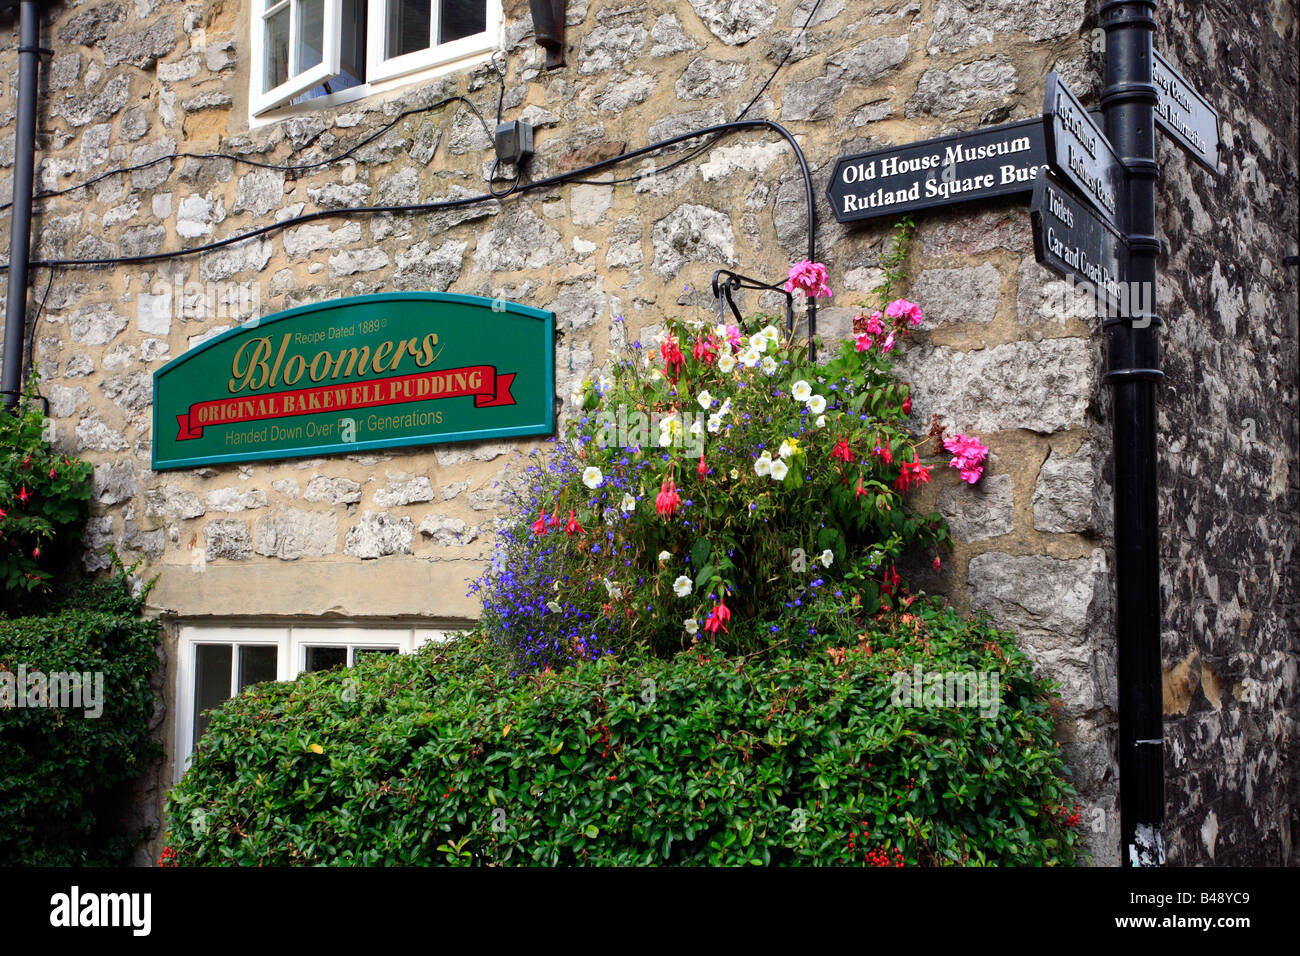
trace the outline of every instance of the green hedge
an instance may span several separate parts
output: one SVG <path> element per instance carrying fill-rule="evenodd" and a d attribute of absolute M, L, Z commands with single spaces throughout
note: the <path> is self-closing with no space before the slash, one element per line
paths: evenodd
<path fill-rule="evenodd" d="M 253 687 L 217 711 L 184 779 L 170 794 L 167 860 L 182 864 L 850 864 L 1073 864 L 1081 842 L 1060 811 L 1072 796 L 1049 716 L 1051 694 L 1009 635 L 931 604 L 885 618 L 847 648 L 778 648 L 742 658 L 709 657 L 708 647 L 666 659 L 609 656 L 552 673 L 513 677 L 484 637 L 474 635 L 406 657 L 373 659 L 356 667 Z M 996 717 L 961 708 L 893 707 L 893 674 L 917 665 L 928 671 L 998 671 L 1003 676 Z"/>
<path fill-rule="evenodd" d="M 142 597 L 132 596 L 128 571 L 119 565 L 115 575 L 81 585 L 43 616 L 0 618 L 0 674 L 10 675 L 10 693 L 0 710 L 0 865 L 76 865 L 121 863 L 143 834 L 119 832 L 117 822 L 123 794 L 160 751 L 147 730 L 156 703 L 149 679 L 158 666 L 156 622 L 140 618 Z M 102 692 L 95 694 L 93 676 L 88 698 L 98 698 L 103 709 L 98 717 L 85 716 L 94 700 L 83 698 L 80 708 L 19 706 L 12 694 L 20 674 L 83 673 L 102 674 Z M 17 687 L 26 703 L 28 687 Z"/>

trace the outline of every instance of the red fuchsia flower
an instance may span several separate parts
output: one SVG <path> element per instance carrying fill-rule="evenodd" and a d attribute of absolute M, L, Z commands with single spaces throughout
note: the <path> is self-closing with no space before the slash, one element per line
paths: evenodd
<path fill-rule="evenodd" d="M 656 498 L 656 510 L 659 515 L 665 518 L 671 518 L 680 505 L 681 500 L 671 479 L 666 479 L 662 482 L 660 491 Z"/>
<path fill-rule="evenodd" d="M 21 502 L 26 503 L 30 499 L 31 495 L 27 491 L 24 484 L 18 496 L 18 497 Z"/>
<path fill-rule="evenodd" d="M 702 333 L 698 335 L 693 351 L 693 357 L 698 361 L 703 361 L 706 365 L 710 364 L 716 359 L 718 350 L 716 341 L 712 335 L 708 336 L 707 341 L 704 337 Z"/>
<path fill-rule="evenodd" d="M 676 381 L 678 370 L 684 363 L 684 357 L 674 337 L 669 337 L 661 347 L 661 354 L 666 364 L 665 372 L 671 380 Z"/>
<path fill-rule="evenodd" d="M 832 458 L 840 460 L 846 463 L 854 462 L 854 455 L 848 444 L 847 439 L 841 438 L 834 447 L 832 453 Z"/>
<path fill-rule="evenodd" d="M 958 468 L 962 480 L 972 484 L 976 483 L 982 475 L 984 463 L 990 450 L 981 443 L 978 437 L 956 434 L 944 440 L 944 448 L 954 455 L 949 465 Z"/>
<path fill-rule="evenodd" d="M 855 493 L 855 498 L 860 497 L 868 493 L 865 489 L 861 473 L 859 476 L 859 481 Z"/>
<path fill-rule="evenodd" d="M 909 390 L 909 392 L 902 405 L 903 414 L 906 416 L 911 414 L 912 406 L 912 398 Z"/>
<path fill-rule="evenodd" d="M 730 610 L 726 607 L 724 599 L 713 609 L 708 614 L 704 627 L 707 632 L 714 634 L 720 629 L 725 633 L 729 633 L 726 624 L 731 616 Z"/>
<path fill-rule="evenodd" d="M 937 571 L 941 569 L 941 561 L 940 556 L 936 555 L 933 562 L 933 568 Z"/>
<path fill-rule="evenodd" d="M 561 522 L 559 515 L 559 507 L 557 502 L 556 510 L 552 512 L 547 524 L 549 528 L 555 528 L 560 526 Z"/>
<path fill-rule="evenodd" d="M 823 263 L 803 260 L 790 267 L 787 281 L 784 285 L 785 291 L 792 293 L 800 291 L 808 298 L 830 297 L 834 294 L 828 284 L 828 273 Z"/>
<path fill-rule="evenodd" d="M 883 594 L 890 595 L 895 593 L 901 581 L 894 565 L 891 564 L 889 572 L 885 574 L 881 589 Z"/>
<path fill-rule="evenodd" d="M 706 477 L 709 472 L 709 469 L 705 461 L 704 453 L 701 454 L 698 465 L 696 470 L 699 477 L 702 478 Z"/>
<path fill-rule="evenodd" d="M 49 477 L 52 479 L 56 477 L 55 468 L 52 464 L 49 474 Z"/>
<path fill-rule="evenodd" d="M 892 464 L 892 453 L 890 445 L 890 440 L 887 438 L 883 449 L 878 443 L 872 453 L 877 456 L 887 465 Z"/>
<path fill-rule="evenodd" d="M 886 307 L 885 316 L 894 319 L 905 318 L 912 327 L 918 327 L 923 319 L 922 310 L 916 304 L 900 298 L 892 302 Z"/>
<path fill-rule="evenodd" d="M 546 529 L 546 521 L 547 517 L 546 513 L 543 509 L 539 517 L 531 526 L 532 533 L 539 536 L 545 533 Z"/>
<path fill-rule="evenodd" d="M 568 520 L 565 526 L 565 531 L 569 536 L 585 533 L 584 530 L 576 519 L 574 509 L 570 509 Z"/>
<path fill-rule="evenodd" d="M 919 463 L 919 460 L 902 462 L 900 474 L 896 480 L 894 486 L 899 492 L 905 492 L 912 486 L 930 482 L 930 474 L 927 467 Z"/>

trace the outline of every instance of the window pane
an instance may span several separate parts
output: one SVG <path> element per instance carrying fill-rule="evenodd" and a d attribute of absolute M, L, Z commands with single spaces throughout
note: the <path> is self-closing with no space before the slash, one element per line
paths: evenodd
<path fill-rule="evenodd" d="M 339 647 L 307 646 L 305 650 L 306 654 L 305 666 L 304 671 L 311 672 L 324 670 L 338 666 L 347 666 L 347 647 Z"/>
<path fill-rule="evenodd" d="M 431 35 L 432 0 L 389 0 L 387 7 L 385 58 L 388 59 L 429 48 Z"/>
<path fill-rule="evenodd" d="M 195 683 L 193 733 L 192 744 L 198 741 L 208 726 L 209 718 L 205 712 L 229 699 L 231 691 L 231 676 L 232 646 L 227 644 L 201 644 L 195 646 Z"/>
<path fill-rule="evenodd" d="M 290 9 L 286 6 L 270 16 L 265 20 L 265 61 L 264 90 L 268 91 L 287 81 L 289 74 L 289 37 Z"/>
<path fill-rule="evenodd" d="M 276 680 L 278 675 L 277 669 L 278 651 L 277 646 L 250 645 L 240 647 L 238 682 L 238 690 L 242 691 L 246 687 L 256 683 Z"/>
<path fill-rule="evenodd" d="M 454 40 L 484 32 L 486 28 L 486 0 L 440 0 L 439 43 L 446 43 Z"/>
<path fill-rule="evenodd" d="M 354 659 L 356 663 L 360 663 L 364 658 L 374 655 L 395 655 L 399 653 L 399 649 L 395 647 L 356 647 L 354 650 Z"/>
<path fill-rule="evenodd" d="M 321 63 L 323 59 L 324 29 L 324 10 L 325 0 L 298 0 L 298 10 L 299 34 L 295 75 Z"/>

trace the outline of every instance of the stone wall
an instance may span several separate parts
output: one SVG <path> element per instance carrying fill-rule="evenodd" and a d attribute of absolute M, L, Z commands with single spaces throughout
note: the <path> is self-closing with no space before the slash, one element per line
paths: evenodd
<path fill-rule="evenodd" d="M 1167 842 L 1172 863 L 1274 865 L 1296 862 L 1300 801 L 1296 761 L 1297 655 L 1300 650 L 1300 570 L 1297 566 L 1300 423 L 1298 403 L 1297 270 L 1281 260 L 1297 252 L 1298 193 L 1297 170 L 1297 26 L 1294 3 L 1163 3 L 1161 51 L 1215 104 L 1223 117 L 1223 174 L 1217 178 L 1191 163 L 1167 141 L 1161 144 L 1160 227 L 1168 252 L 1159 265 L 1167 280 L 1160 289 L 1166 383 L 1160 405 L 1162 570 L 1164 628 Z"/>
<path fill-rule="evenodd" d="M 557 312 L 557 394 L 598 371 L 608 354 L 672 314 L 711 312 L 708 278 L 720 265 L 776 280 L 807 248 L 802 180 L 790 149 L 771 133 L 744 131 L 663 173 L 612 187 L 577 183 L 435 214 L 343 217 L 297 226 L 215 252 L 142 267 L 57 270 L 35 329 L 35 358 L 63 447 L 95 463 L 95 502 L 84 565 L 100 570 L 110 544 L 160 577 L 150 603 L 164 620 L 331 617 L 358 621 L 411 617 L 455 625 L 476 616 L 464 588 L 490 547 L 502 480 L 526 441 L 152 473 L 150 376 L 157 367 L 248 315 L 190 317 L 179 302 L 161 309 L 156 287 L 223 282 L 260 315 L 327 298 L 412 288 L 500 296 Z M 1100 61 L 1083 0 L 822 0 L 805 36 L 792 47 L 814 0 L 569 0 L 568 66 L 545 73 L 525 2 L 506 0 L 504 113 L 538 125 L 532 180 L 740 114 L 776 119 L 797 135 L 816 177 L 819 257 L 828 263 L 836 298 L 819 315 L 819 333 L 841 336 L 877 282 L 891 224 L 837 225 L 824 202 L 825 178 L 836 155 L 1039 114 L 1044 75 L 1053 68 L 1094 99 Z M 1074 767 L 1097 863 L 1118 860 L 1107 464 L 1110 454 L 1096 325 L 1033 260 L 1027 204 L 1022 198 L 923 214 L 907 265 L 928 320 L 902 362 L 915 388 L 914 422 L 922 432 L 935 412 L 947 425 L 979 434 L 993 451 L 985 479 L 973 490 L 940 467 L 917 506 L 943 509 L 959 541 L 941 573 L 915 568 L 914 580 L 1011 625 L 1064 690 L 1059 732 Z M 39 203 L 34 238 L 36 257 L 85 257 L 181 249 L 316 209 L 420 201 L 483 192 L 492 152 L 470 110 L 454 105 L 410 117 L 345 160 L 297 176 L 178 152 L 216 152 L 281 164 L 318 160 L 350 148 L 404 110 L 464 92 L 490 114 L 498 83 L 489 64 L 249 129 L 248 11 L 232 0 L 88 0 L 51 9 L 42 37 L 56 52 L 42 73 L 39 187 L 52 190 L 165 155 L 165 161 Z M 1235 278 L 1249 247 L 1221 251 L 1220 214 L 1207 197 L 1186 225 L 1204 251 L 1168 267 L 1261 312 L 1295 284 L 1275 263 L 1271 281 Z M 1203 657 L 1220 675 L 1278 673 L 1287 625 L 1271 597 L 1253 619 L 1272 635 L 1268 659 Z M 16 29 L 0 58 L 0 193 L 10 193 Z M 1224 384 L 1233 368 L 1268 382 L 1265 356 L 1283 351 L 1274 326 L 1244 322 L 1240 328 L 1262 344 L 1250 355 L 1218 348 Z M 1258 121 L 1232 119 L 1252 151 L 1286 152 Z M 1208 521 L 1228 503 L 1189 475 L 1183 487 Z M 1262 490 L 1281 482 L 1295 516 L 1293 463 L 1254 489 L 1281 516 L 1284 502 Z M 1202 584 L 1187 609 L 1172 600 L 1170 622 L 1216 611 Z M 1257 731 L 1278 752 L 1280 690 Z M 1207 859 L 1190 820 L 1178 839 L 1182 860 Z M 663 166 L 684 151 L 618 167 L 622 176 Z M 1254 803 L 1244 795 L 1237 813 L 1245 836 Z M 1186 442 L 1187 422 L 1169 419 L 1165 433 Z M 1225 723 L 1218 748 L 1248 739 Z M 33 301 L 41 301 L 49 273 L 33 273 Z M 1283 225 L 1257 218 L 1280 250 Z M 1237 469 L 1260 467 L 1244 450 L 1231 452 Z M 1209 455 L 1226 454 L 1220 429 Z M 759 93 L 787 50 L 787 64 Z"/>

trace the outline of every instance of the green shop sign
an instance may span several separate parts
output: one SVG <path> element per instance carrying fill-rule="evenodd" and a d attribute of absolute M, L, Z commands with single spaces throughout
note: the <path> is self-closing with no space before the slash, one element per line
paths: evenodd
<path fill-rule="evenodd" d="M 348 453 L 383 448 L 554 433 L 554 315 L 525 306 L 474 296 L 414 291 L 353 297 L 297 308 L 254 320 L 222 334 L 168 363 L 154 374 L 153 469 L 160 470 L 267 459 Z"/>

